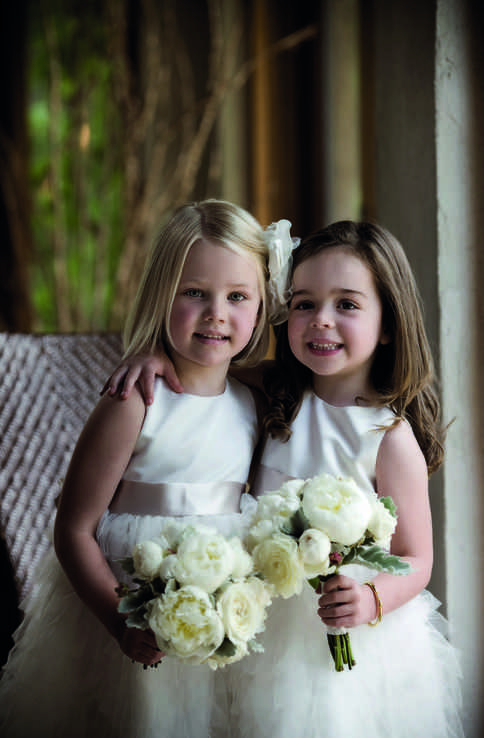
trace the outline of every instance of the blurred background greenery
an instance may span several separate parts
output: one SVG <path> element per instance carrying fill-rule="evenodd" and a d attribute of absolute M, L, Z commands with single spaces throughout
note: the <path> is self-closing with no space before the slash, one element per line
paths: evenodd
<path fill-rule="evenodd" d="M 280 217 L 289 217 L 296 228 L 308 228 L 310 173 L 316 162 L 309 148 L 317 99 L 311 96 L 318 52 L 318 3 L 227 0 L 48 0 L 39 2 L 20 0 L 16 6 L 1 11 L 5 60 L 10 92 L 10 117 L 3 118 L 2 153 L 5 164 L 1 195 L 7 206 L 1 236 L 11 269 L 1 280 L 0 327 L 4 330 L 55 332 L 120 330 L 155 232 L 176 206 L 188 200 L 224 196 L 251 210 L 265 225 Z M 299 131 L 297 121 L 303 108 L 310 116 Z M 8 205 L 17 202 L 14 213 Z"/>

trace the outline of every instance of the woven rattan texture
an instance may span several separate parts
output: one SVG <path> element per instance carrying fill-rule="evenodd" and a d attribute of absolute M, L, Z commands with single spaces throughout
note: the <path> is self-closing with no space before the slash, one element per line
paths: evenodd
<path fill-rule="evenodd" d="M 120 359 L 122 349 L 120 337 L 114 334 L 40 335 L 0 334 L 0 532 L 4 535 L 16 578 L 20 596 L 24 596 L 31 586 L 35 568 L 51 544 L 50 531 L 54 517 L 55 503 L 75 444 L 88 415 L 98 399 L 101 387 Z"/>

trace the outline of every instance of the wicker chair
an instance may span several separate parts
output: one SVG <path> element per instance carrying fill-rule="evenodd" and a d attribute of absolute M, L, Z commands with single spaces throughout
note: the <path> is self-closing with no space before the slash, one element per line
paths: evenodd
<path fill-rule="evenodd" d="M 107 377 L 119 361 L 122 351 L 121 340 L 118 334 L 25 335 L 0 333 L 0 533 L 2 540 L 2 576 L 2 592 L 9 589 L 8 575 L 13 578 L 12 592 L 20 599 L 26 595 L 32 583 L 36 566 L 51 545 L 50 533 L 55 511 L 55 502 L 76 441 Z M 9 640 L 10 632 L 2 631 L 2 646 Z M 17 603 L 9 603 L 14 609 Z M 14 616 L 13 623 L 19 618 Z"/>

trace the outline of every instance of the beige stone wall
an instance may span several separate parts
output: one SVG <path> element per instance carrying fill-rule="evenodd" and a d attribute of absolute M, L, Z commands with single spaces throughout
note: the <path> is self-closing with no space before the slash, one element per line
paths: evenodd
<path fill-rule="evenodd" d="M 443 603 L 442 609 L 449 621 L 451 639 L 460 651 L 463 671 L 464 723 L 466 738 L 477 738 L 483 734 L 484 652 L 481 633 L 484 608 L 484 403 L 481 397 L 484 359 L 484 144 L 484 50 L 480 2 L 472 0 L 390 0 L 334 3 L 321 1 L 328 28 L 344 34 L 328 46 L 324 62 L 341 80 L 359 74 L 360 105 L 351 86 L 342 95 L 335 84 L 327 81 L 325 93 L 330 119 L 325 146 L 327 152 L 325 220 L 371 215 L 395 233 L 407 250 L 424 301 L 426 322 L 442 387 L 444 417 L 454 421 L 449 429 L 445 468 L 430 481 L 434 532 L 435 563 L 430 589 Z M 354 149 L 355 136 L 346 141 L 337 122 L 346 113 L 363 132 L 360 155 Z M 358 66 L 353 54 L 344 55 L 344 42 L 354 34 L 355 18 L 364 32 L 359 35 L 362 52 Z M 345 171 L 358 180 L 345 188 Z M 345 33 L 341 15 L 349 15 Z M 361 204 L 353 193 L 361 191 Z"/>
<path fill-rule="evenodd" d="M 481 636 L 484 595 L 482 563 L 484 558 L 484 404 L 482 399 L 483 331 L 484 305 L 483 293 L 484 273 L 483 236 L 484 222 L 484 118 L 482 28 L 482 16 L 477 3 L 454 0 L 441 0 L 437 3 L 436 94 L 437 207 L 438 217 L 440 334 L 444 405 L 448 417 L 456 417 L 449 434 L 444 484 L 446 521 L 447 583 L 448 611 L 453 641 L 461 649 L 464 674 L 464 708 L 466 737 L 481 736 L 484 725 L 483 694 L 484 690 L 484 649 Z"/>

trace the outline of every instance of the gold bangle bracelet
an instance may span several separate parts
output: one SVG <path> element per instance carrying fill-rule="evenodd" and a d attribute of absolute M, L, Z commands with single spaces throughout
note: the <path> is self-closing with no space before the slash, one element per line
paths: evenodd
<path fill-rule="evenodd" d="M 373 626 L 377 626 L 381 622 L 382 618 L 382 604 L 377 590 L 373 582 L 367 581 L 363 583 L 368 586 L 371 590 L 374 596 L 377 607 L 378 614 L 377 615 L 376 620 L 368 622 L 368 625 Z"/>

